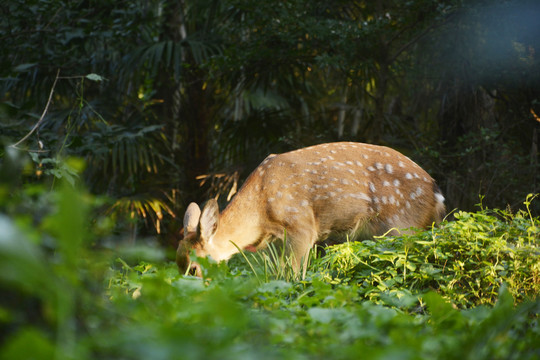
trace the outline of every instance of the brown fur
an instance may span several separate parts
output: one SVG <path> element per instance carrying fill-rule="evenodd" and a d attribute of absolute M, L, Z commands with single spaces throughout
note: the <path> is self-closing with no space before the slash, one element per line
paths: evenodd
<path fill-rule="evenodd" d="M 177 253 L 177 261 L 181 271 L 185 271 L 186 262 L 178 259 L 187 256 L 190 249 L 195 249 L 198 256 L 210 255 L 216 260 L 225 260 L 238 251 L 233 242 L 241 249 L 250 249 L 263 247 L 268 239 L 282 238 L 286 231 L 288 250 L 294 257 L 296 269 L 300 268 L 309 250 L 315 243 L 323 240 L 333 233 L 348 233 L 353 237 L 369 237 L 412 227 L 426 227 L 439 222 L 444 215 L 444 198 L 434 180 L 422 169 L 407 157 L 390 148 L 360 143 L 342 142 L 314 146 L 278 155 L 270 155 L 256 168 L 224 211 L 220 214 L 215 201 L 209 201 L 201 213 L 196 230 L 192 224 L 185 235 L 191 239 L 180 243 Z M 198 216 L 191 216 L 191 223 L 197 223 Z"/>

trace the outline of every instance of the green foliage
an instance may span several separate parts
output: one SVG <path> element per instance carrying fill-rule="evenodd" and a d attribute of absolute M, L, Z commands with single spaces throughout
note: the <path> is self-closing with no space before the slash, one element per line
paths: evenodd
<path fill-rule="evenodd" d="M 293 281 L 298 280 L 304 273 L 304 268 L 307 271 L 316 254 L 313 250 L 309 252 L 306 266 L 302 265 L 298 272 L 295 269 L 295 260 L 292 254 L 283 251 L 283 245 L 275 242 L 266 243 L 266 248 L 251 254 L 247 253 L 236 246 L 240 254 L 233 258 L 230 262 L 242 267 L 242 259 L 247 264 L 252 275 L 256 277 L 259 283 L 265 283 L 271 280 L 276 280 Z M 287 236 L 285 232 L 284 236 L 286 245 Z"/>
<path fill-rule="evenodd" d="M 483 304 L 495 304 L 501 285 L 505 283 L 513 297 L 518 301 L 528 298 L 535 298 L 540 291 L 540 219 L 523 210 L 515 214 L 500 210 L 484 210 L 474 213 L 460 211 L 454 214 L 455 221 L 445 222 L 439 227 L 413 235 L 404 235 L 393 238 L 384 238 L 361 242 L 348 242 L 328 248 L 326 257 L 319 260 L 319 268 L 323 277 L 334 283 L 355 284 L 364 297 L 373 301 L 383 300 L 388 296 L 398 299 L 433 289 L 457 306 L 467 308 Z M 530 205 L 530 195 L 526 204 Z"/>
<path fill-rule="evenodd" d="M 128 358 L 140 358 L 146 356 L 200 358 L 217 356 L 227 358 L 248 357 L 276 358 L 352 358 L 360 353 L 369 358 L 393 356 L 400 359 L 427 358 L 533 359 L 539 351 L 536 343 L 540 335 L 536 321 L 540 310 L 538 302 L 526 302 L 515 308 L 512 296 L 502 287 L 497 304 L 492 308 L 480 306 L 468 311 L 455 309 L 436 293 L 425 294 L 426 315 L 407 315 L 398 308 L 384 306 L 365 301 L 353 285 L 332 285 L 316 279 L 300 282 L 277 280 L 262 283 L 221 266 L 209 264 L 211 276 L 204 279 L 178 276 L 173 265 L 161 267 L 146 263 L 142 263 L 132 268 L 125 266 L 115 275 L 109 289 L 113 304 L 130 309 L 130 322 L 121 322 L 120 328 L 106 335 L 115 338 L 116 348 Z M 134 335 L 140 340 L 134 345 Z M 129 349 L 122 349 L 128 343 Z"/>
<path fill-rule="evenodd" d="M 140 359 L 277 358 L 296 359 L 315 358 L 336 359 L 356 357 L 360 354 L 369 358 L 430 359 L 472 358 L 477 359 L 535 359 L 538 355 L 540 301 L 524 298 L 529 288 L 522 293 L 516 290 L 524 285 L 539 286 L 529 280 L 535 265 L 527 268 L 509 264 L 505 274 L 497 268 L 499 278 L 510 286 L 466 296 L 470 309 L 461 310 L 447 301 L 462 304 L 447 293 L 440 278 L 428 282 L 423 278 L 404 296 L 366 296 L 367 286 L 350 280 L 363 276 L 363 270 L 344 251 L 340 257 L 332 249 L 309 269 L 306 280 L 258 278 L 239 262 L 217 264 L 207 259 L 197 259 L 203 268 L 203 279 L 180 275 L 174 263 L 160 261 L 160 255 L 148 247 L 135 254 L 94 248 L 99 222 L 89 217 L 93 198 L 65 182 L 47 194 L 43 189 L 32 189 L 34 195 L 47 205 L 32 222 L 27 214 L 36 214 L 36 208 L 25 214 L 13 210 L 23 197 L 16 195 L 0 198 L 0 322 L 0 359 L 52 358 L 71 359 Z M 408 240 L 408 255 L 404 259 L 402 247 L 395 246 L 393 259 L 388 240 L 379 238 L 379 249 L 369 242 L 357 255 L 369 259 L 371 268 L 384 268 L 396 278 L 404 275 L 401 269 L 407 269 L 407 281 L 425 275 L 427 271 L 413 271 L 419 255 L 412 248 L 427 246 L 441 259 L 450 245 L 445 237 L 459 243 L 446 264 L 446 268 L 455 269 L 467 260 L 464 248 L 473 251 L 476 257 L 497 258 L 504 264 L 506 247 L 500 248 L 502 232 L 506 232 L 505 241 L 514 244 L 514 259 L 523 259 L 520 252 L 538 246 L 538 220 L 526 212 L 510 216 L 497 210 L 498 218 L 485 212 L 461 213 L 455 227 L 445 223 L 438 234 L 434 229 L 415 238 L 397 237 L 394 242 Z M 319 272 L 324 264 L 341 262 L 348 278 L 328 280 L 327 271 Z M 479 277 L 478 267 L 470 266 L 460 270 L 461 282 Z M 387 293 L 404 293 L 402 282 L 385 280 Z M 438 259 L 425 255 L 435 269 Z M 428 291 L 436 281 L 440 292 Z M 423 236 L 428 239 L 425 244 L 418 239 Z M 485 252 L 478 248 L 481 242 L 486 248 Z M 530 256 L 537 263 L 537 253 Z"/>

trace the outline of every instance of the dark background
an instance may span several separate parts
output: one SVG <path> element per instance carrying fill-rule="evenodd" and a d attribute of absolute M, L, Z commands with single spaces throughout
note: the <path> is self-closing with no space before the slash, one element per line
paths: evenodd
<path fill-rule="evenodd" d="M 16 147 L 32 159 L 23 181 L 51 183 L 73 175 L 61 159 L 76 157 L 86 159 L 83 181 L 94 194 L 106 196 L 101 210 L 115 219 L 119 229 L 130 229 L 133 241 L 140 234 L 162 233 L 165 241 L 174 242 L 186 204 L 220 194 L 222 207 L 231 188 L 240 183 L 267 155 L 323 142 L 349 140 L 391 146 L 415 160 L 437 180 L 447 200 L 448 209 L 473 210 L 481 200 L 484 206 L 518 209 L 529 193 L 539 192 L 538 135 L 540 124 L 540 6 L 537 1 L 437 1 L 433 0 L 389 1 L 272 1 L 250 0 L 25 1 L 7 0 L 0 5 L 0 161 L 7 162 L 7 147 L 24 137 L 48 109 L 36 132 Z M 538 205 L 533 202 L 533 213 L 538 214 Z"/>

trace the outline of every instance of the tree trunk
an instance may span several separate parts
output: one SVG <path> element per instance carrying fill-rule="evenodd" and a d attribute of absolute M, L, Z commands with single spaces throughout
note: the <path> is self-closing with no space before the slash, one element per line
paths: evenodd
<path fill-rule="evenodd" d="M 188 46 L 182 46 L 181 62 L 186 66 L 179 67 L 184 70 L 179 74 L 174 73 L 174 64 L 160 69 L 159 79 L 158 96 L 164 100 L 162 113 L 170 138 L 172 152 L 170 157 L 179 167 L 179 172 L 176 177 L 180 182 L 177 187 L 185 189 L 185 193 L 180 196 L 180 207 L 192 201 L 201 202 L 203 194 L 196 179 L 197 175 L 206 174 L 209 170 L 209 158 L 208 154 L 209 144 L 208 134 L 210 125 L 209 113 L 206 107 L 206 94 L 203 88 L 204 80 L 204 75 L 191 55 Z M 172 40 L 177 48 L 188 37 L 184 1 L 170 0 L 165 3 L 166 17 L 164 29 L 161 40 Z"/>

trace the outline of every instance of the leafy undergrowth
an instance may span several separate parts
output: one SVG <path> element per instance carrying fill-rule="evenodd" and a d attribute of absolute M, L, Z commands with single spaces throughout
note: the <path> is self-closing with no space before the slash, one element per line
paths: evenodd
<path fill-rule="evenodd" d="M 539 220 L 524 213 L 510 215 L 500 212 L 458 213 L 458 220 L 418 235 L 360 243 L 350 243 L 329 248 L 326 255 L 313 261 L 305 280 L 284 280 L 279 273 L 264 277 L 253 274 L 268 273 L 267 269 L 252 268 L 239 257 L 228 264 L 199 259 L 203 268 L 204 279 L 179 275 L 174 263 L 165 260 L 133 261 L 127 254 L 93 249 L 97 232 L 88 212 L 89 197 L 67 186 L 50 194 L 48 211 L 40 221 L 22 215 L 9 217 L 0 213 L 0 359 L 334 359 L 537 359 L 540 355 L 538 280 Z"/>
<path fill-rule="evenodd" d="M 209 265 L 206 280 L 178 276 L 173 265 L 158 267 L 152 264 L 144 263 L 131 268 L 124 265 L 122 271 L 116 274 L 110 288 L 111 301 L 119 308 L 129 309 L 129 317 L 104 336 L 110 339 L 115 338 L 114 348 L 126 346 L 126 358 L 138 358 L 144 353 L 154 358 L 160 353 L 160 358 L 226 358 L 345 359 L 349 358 L 442 359 L 464 358 L 485 359 L 535 359 L 539 353 L 540 328 L 537 323 L 540 303 L 531 301 L 514 306 L 514 299 L 505 287 L 501 288 L 495 307 L 481 306 L 466 310 L 458 310 L 434 292 L 423 295 L 422 304 L 425 312 L 412 314 L 402 310 L 410 305 L 403 301 L 397 306 L 376 304 L 365 299 L 355 286 L 344 284 L 336 285 L 317 279 L 300 282 L 277 280 L 261 283 L 254 278 L 231 271 L 224 266 Z"/>
<path fill-rule="evenodd" d="M 377 302 L 382 298 L 394 297 L 398 299 L 408 295 L 434 290 L 461 309 L 483 304 L 494 304 L 498 297 L 499 288 L 504 284 L 517 302 L 536 297 L 540 292 L 540 221 L 524 211 L 512 214 L 499 210 L 484 210 L 475 213 L 461 212 L 454 214 L 455 221 L 443 223 L 440 227 L 413 235 L 405 235 L 393 238 L 380 238 L 375 241 L 349 242 L 326 249 L 327 254 L 317 262 L 319 274 L 326 280 L 336 284 L 343 283 L 356 284 L 360 293 L 367 299 Z"/>
<path fill-rule="evenodd" d="M 179 276 L 173 264 L 142 263 L 132 267 L 121 261 L 121 270 L 112 273 L 109 293 L 113 303 L 133 306 L 143 323 L 150 317 L 156 322 L 148 333 L 161 333 L 150 345 L 172 357 L 178 348 L 189 349 L 189 358 L 342 358 L 451 359 L 455 358 L 494 359 L 534 359 L 540 355 L 539 301 L 536 297 L 540 289 L 539 276 L 540 222 L 526 211 L 515 214 L 486 210 L 475 213 L 458 212 L 455 221 L 416 235 L 348 243 L 327 248 L 325 256 L 312 261 L 306 280 L 288 280 L 290 273 L 275 266 L 275 261 L 282 260 L 272 247 L 269 255 L 238 256 L 228 264 L 216 264 L 200 258 L 205 279 Z M 128 322 L 124 334 L 134 325 Z M 139 345 L 148 350 L 146 341 Z M 133 352 L 135 357 L 142 349 Z"/>

